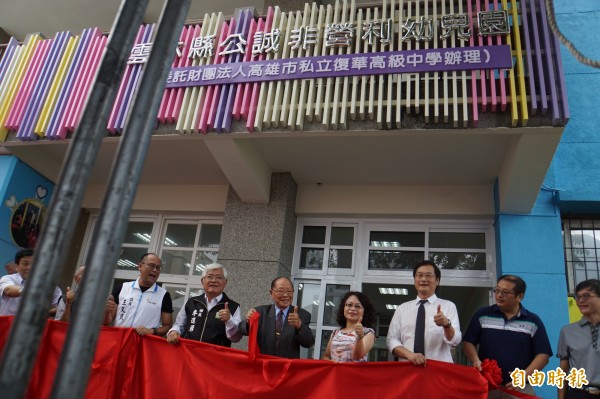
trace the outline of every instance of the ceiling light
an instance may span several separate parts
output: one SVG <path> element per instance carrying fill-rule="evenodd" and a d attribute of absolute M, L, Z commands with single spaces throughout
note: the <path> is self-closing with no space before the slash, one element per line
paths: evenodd
<path fill-rule="evenodd" d="M 176 242 L 175 242 L 167 237 L 165 237 L 164 241 L 165 245 L 172 246 L 177 246 Z"/>
<path fill-rule="evenodd" d="M 379 291 L 381 294 L 388 295 L 408 295 L 408 289 L 404 288 L 400 288 L 388 287 L 390 288 L 383 287 L 379 287 Z"/>
<path fill-rule="evenodd" d="M 136 268 L 137 266 L 137 264 L 127 259 L 120 259 L 117 261 L 117 265 L 123 267 L 132 268 Z"/>
<path fill-rule="evenodd" d="M 393 304 L 386 304 L 386 309 L 390 310 L 394 310 L 398 308 L 399 305 Z"/>
<path fill-rule="evenodd" d="M 150 240 L 150 235 L 146 233 L 133 233 L 134 236 L 147 243 L 148 243 L 152 240 Z"/>

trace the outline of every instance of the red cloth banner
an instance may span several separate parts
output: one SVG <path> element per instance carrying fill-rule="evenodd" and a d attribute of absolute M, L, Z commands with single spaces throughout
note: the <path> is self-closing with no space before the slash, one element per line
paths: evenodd
<path fill-rule="evenodd" d="M 536 396 L 531 395 L 514 390 L 505 388 L 505 387 L 500 385 L 502 381 L 502 371 L 495 360 L 491 359 L 485 359 L 482 363 L 482 375 L 488 380 L 489 386 L 489 390 L 497 389 L 516 397 L 523 399 L 541 399 Z"/>
<path fill-rule="evenodd" d="M 248 398 L 252 399 L 280 397 L 288 399 L 299 398 L 346 398 L 350 396 L 384 399 L 413 399 L 432 398 L 455 399 L 487 399 L 488 382 L 475 368 L 429 360 L 426 367 L 418 367 L 406 362 L 334 363 L 330 361 L 276 358 L 256 353 L 254 360 L 250 359 L 249 352 L 186 340 L 177 345 L 169 345 L 164 338 L 153 336 L 138 336 L 133 329 L 102 327 L 86 393 L 86 398 L 219 398 Z M 27 398 L 46 398 L 51 391 L 68 324 L 49 320 L 45 330 L 40 350 L 28 390 Z M 0 317 L 0 349 L 6 344 L 12 317 Z"/>

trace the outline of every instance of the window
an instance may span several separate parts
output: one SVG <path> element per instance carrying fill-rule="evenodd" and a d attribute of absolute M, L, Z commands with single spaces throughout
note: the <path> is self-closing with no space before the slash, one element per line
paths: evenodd
<path fill-rule="evenodd" d="M 352 269 L 354 262 L 356 229 L 355 225 L 345 224 L 328 224 L 326 225 L 309 225 L 303 226 L 299 233 L 301 237 L 301 246 L 298 265 L 299 268 L 307 271 L 311 270 L 331 274 L 348 274 Z"/>
<path fill-rule="evenodd" d="M 369 355 L 369 361 L 391 360 L 385 341 L 389 324 L 397 306 L 416 295 L 412 273 L 413 266 L 424 259 L 431 259 L 443 269 L 443 297 L 458 303 L 472 303 L 474 308 L 490 304 L 489 290 L 494 287 L 494 234 L 492 220 L 378 220 L 311 218 L 299 218 L 294 252 L 292 277 L 298 293 L 298 304 L 311 313 L 311 328 L 315 334 L 315 347 L 302 352 L 302 356 L 317 359 L 322 355 L 337 324 L 336 315 L 341 297 L 350 290 L 358 290 L 368 295 L 374 305 L 376 314 L 373 327 L 376 332 L 375 344 Z M 460 323 L 466 327 L 469 320 L 465 317 Z"/>
<path fill-rule="evenodd" d="M 467 270 L 486 270 L 486 238 L 483 232 L 445 232 L 377 231 L 370 231 L 369 258 L 369 270 L 384 270 L 388 269 L 397 270 L 405 269 L 412 270 L 415 264 L 427 258 L 433 261 L 442 269 Z"/>
<path fill-rule="evenodd" d="M 186 276 L 191 275 L 201 275 L 203 268 L 207 265 L 216 262 L 217 258 L 221 232 L 221 224 L 200 224 L 193 222 L 176 221 L 178 222 L 167 222 L 167 227 L 162 246 L 161 257 L 165 264 L 163 273 L 167 274 L 182 275 Z"/>
<path fill-rule="evenodd" d="M 311 323 L 310 327 L 313 332 L 316 331 L 318 318 L 320 293 L 321 287 L 319 283 L 302 282 L 296 283 L 297 291 L 297 306 L 307 311 L 311 314 Z M 301 347 L 301 358 L 312 358 L 314 355 L 314 347 L 306 348 Z"/>
<path fill-rule="evenodd" d="M 180 217 L 173 215 L 155 214 L 157 215 L 131 216 L 129 221 L 115 273 L 115 281 L 131 281 L 136 279 L 139 274 L 137 265 L 142 255 L 149 252 L 158 253 L 162 260 L 163 266 L 159 282 L 171 295 L 174 308 L 174 317 L 190 296 L 198 296 L 203 292 L 199 276 L 206 265 L 217 262 L 223 221 L 219 218 Z M 89 225 L 85 240 L 89 242 L 93 228 L 97 220 L 97 216 L 93 216 Z M 83 263 L 85 258 L 83 256 L 79 263 Z M 85 248 L 90 248 L 88 243 Z"/>
<path fill-rule="evenodd" d="M 122 247 L 122 251 L 117 264 L 117 270 L 137 271 L 137 265 L 142 255 L 149 252 L 152 241 L 154 225 L 153 221 L 143 221 L 131 221 L 128 225 Z"/>
<path fill-rule="evenodd" d="M 424 258 L 425 234 L 422 232 L 407 232 L 385 231 L 371 231 L 369 242 L 369 269 L 374 270 L 397 269 L 411 269 L 417 263 Z"/>
<path fill-rule="evenodd" d="M 485 233 L 443 232 L 430 232 L 429 237 L 429 259 L 433 260 L 441 269 L 468 270 L 486 270 L 485 249 L 486 251 Z"/>
<path fill-rule="evenodd" d="M 297 305 L 311 313 L 311 329 L 315 337 L 315 345 L 310 348 L 301 348 L 301 358 L 313 358 L 320 359 L 325 351 L 332 332 L 338 327 L 337 322 L 337 312 L 339 303 L 341 299 L 349 290 L 353 289 L 352 283 L 328 284 L 322 281 L 310 280 L 297 280 L 295 282 L 296 291 L 298 292 L 297 301 Z"/>
<path fill-rule="evenodd" d="M 563 220 L 563 233 L 568 289 L 570 293 L 574 293 L 576 285 L 580 282 L 589 279 L 598 279 L 600 276 L 600 219 L 579 219 L 572 218 Z"/>

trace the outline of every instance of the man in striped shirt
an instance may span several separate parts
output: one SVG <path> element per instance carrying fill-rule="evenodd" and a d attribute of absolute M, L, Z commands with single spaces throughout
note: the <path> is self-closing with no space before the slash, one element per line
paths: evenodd
<path fill-rule="evenodd" d="M 522 389 L 515 387 L 512 383 L 511 373 L 517 369 L 524 370 L 523 381 L 528 382 L 527 377 L 537 370 L 541 371 L 547 364 L 552 353 L 548 337 L 543 323 L 537 315 L 529 311 L 521 304 L 526 290 L 526 283 L 522 278 L 512 275 L 503 275 L 498 280 L 494 291 L 497 304 L 479 309 L 474 315 L 463 338 L 463 349 L 466 355 L 476 368 L 481 369 L 482 359 L 495 359 L 502 370 L 502 384 L 509 389 L 517 389 L 524 393 L 535 395 L 533 388 L 528 384 Z M 492 390 L 487 398 L 513 398 L 513 396 L 499 390 Z"/>

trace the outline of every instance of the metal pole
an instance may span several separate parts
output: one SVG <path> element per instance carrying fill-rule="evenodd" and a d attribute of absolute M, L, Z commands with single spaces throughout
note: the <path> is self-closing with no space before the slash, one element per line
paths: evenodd
<path fill-rule="evenodd" d="M 3 398 L 22 398 L 27 388 L 48 314 L 48 305 L 62 270 L 71 241 L 83 198 L 102 139 L 105 135 L 108 118 L 117 92 L 118 86 L 138 28 L 141 23 L 148 0 L 125 0 L 121 5 L 99 70 L 80 123 L 71 142 L 55 192 L 52 199 L 47 221 L 42 230 L 34 259 L 31 276 L 28 282 L 6 344 L 0 366 L 0 390 Z"/>
<path fill-rule="evenodd" d="M 190 5 L 190 0 L 168 0 L 162 12 L 158 29 L 149 58 L 144 68 L 139 89 L 136 93 L 112 169 L 100 217 L 93 234 L 91 246 L 85 260 L 86 269 L 80 293 L 77 299 L 79 303 L 72 317 L 51 398 L 79 398 L 84 396 L 101 324 L 103 320 L 105 303 L 118 258 L 128 222 L 128 216 L 130 212 L 156 120 L 158 110 L 179 37 Z"/>

